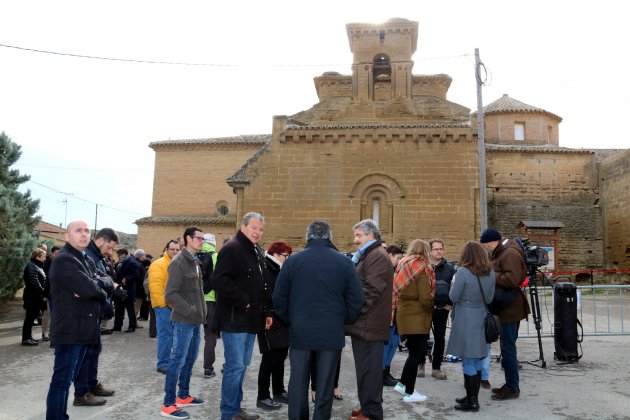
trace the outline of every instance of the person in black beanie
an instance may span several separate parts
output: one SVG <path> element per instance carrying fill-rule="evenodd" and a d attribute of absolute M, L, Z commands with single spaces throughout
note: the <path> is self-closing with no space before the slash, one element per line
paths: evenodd
<path fill-rule="evenodd" d="M 516 343 L 520 321 L 526 318 L 530 311 L 526 296 L 520 289 L 520 285 L 526 277 L 527 273 L 523 254 L 518 244 L 509 239 L 503 239 L 499 231 L 493 228 L 488 228 L 481 234 L 480 241 L 484 248 L 490 253 L 494 271 L 496 275 L 496 283 L 495 302 L 499 296 L 512 296 L 503 303 L 503 307 L 498 313 L 501 323 L 501 336 L 500 340 L 501 360 L 506 382 L 502 387 L 492 389 L 492 400 L 498 400 L 517 399 L 520 394 L 518 364 Z"/>

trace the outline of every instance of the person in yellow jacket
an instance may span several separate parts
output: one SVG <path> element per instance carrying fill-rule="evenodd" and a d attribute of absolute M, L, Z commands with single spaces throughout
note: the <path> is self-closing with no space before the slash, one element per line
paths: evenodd
<path fill-rule="evenodd" d="M 217 261 L 216 244 L 216 236 L 207 232 L 204 236 L 202 249 L 196 254 L 201 263 L 202 273 L 204 281 L 204 297 L 207 309 L 206 323 L 204 326 L 204 378 L 211 378 L 216 376 L 213 365 L 215 361 L 215 350 L 217 338 L 216 333 L 212 331 L 212 324 L 216 299 L 216 292 L 212 289 L 210 280 L 212 273 Z"/>
<path fill-rule="evenodd" d="M 171 316 L 171 310 L 164 297 L 168 274 L 168 266 L 172 260 L 180 251 L 180 244 L 175 240 L 171 240 L 166 244 L 162 257 L 156 260 L 150 265 L 148 274 L 149 284 L 150 300 L 156 316 L 157 336 L 157 371 L 165 375 L 170 355 L 172 345 L 173 327 Z"/>

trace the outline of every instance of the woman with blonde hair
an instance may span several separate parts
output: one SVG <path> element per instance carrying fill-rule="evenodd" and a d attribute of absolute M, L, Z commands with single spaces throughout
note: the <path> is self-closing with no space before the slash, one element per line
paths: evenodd
<path fill-rule="evenodd" d="M 464 246 L 458 263 L 459 268 L 452 282 L 449 297 L 453 304 L 451 330 L 448 344 L 447 353 L 461 357 L 466 397 L 456 399 L 455 409 L 465 411 L 479 411 L 478 395 L 481 381 L 481 373 L 483 366 L 483 361 L 487 354 L 488 349 L 485 337 L 484 322 L 486 315 L 486 305 L 492 301 L 495 289 L 495 274 L 487 252 L 482 245 L 471 240 Z"/>
<path fill-rule="evenodd" d="M 433 297 L 435 286 L 435 275 L 430 260 L 429 254 L 431 247 L 427 242 L 418 239 L 411 242 L 405 255 L 397 267 L 393 287 L 392 317 L 395 317 L 398 330 L 401 337 L 406 336 L 406 345 L 408 349 L 408 356 L 403 369 L 400 381 L 393 389 L 402 394 L 404 402 L 422 402 L 428 398 L 414 390 L 419 363 L 425 360 L 426 347 L 432 320 L 432 316 L 434 304 Z"/>

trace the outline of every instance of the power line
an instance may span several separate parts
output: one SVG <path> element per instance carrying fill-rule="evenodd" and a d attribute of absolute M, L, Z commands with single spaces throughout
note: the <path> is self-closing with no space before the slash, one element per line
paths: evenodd
<path fill-rule="evenodd" d="M 65 192 L 32 180 L 27 181 L 40 186 L 49 189 L 60 194 L 66 195 L 66 200 L 68 196 L 69 196 L 78 200 L 101 207 L 106 208 L 124 213 L 136 215 L 141 216 L 145 216 L 145 214 L 120 209 L 98 203 L 77 196 L 72 193 Z"/>
<path fill-rule="evenodd" d="M 181 62 L 152 60 L 132 59 L 99 56 L 79 54 L 37 49 L 4 44 L 0 44 L 0 47 L 9 48 L 30 52 L 63 56 L 99 60 L 126 62 L 149 64 L 162 64 L 171 65 L 217 67 L 246 67 L 250 64 L 205 63 Z M 344 66 L 348 63 L 340 64 L 282 64 L 266 63 L 265 67 L 303 67 Z M 448 59 L 463 57 L 468 57 L 470 54 L 463 53 L 458 55 L 439 57 L 425 58 L 416 61 L 426 61 Z"/>

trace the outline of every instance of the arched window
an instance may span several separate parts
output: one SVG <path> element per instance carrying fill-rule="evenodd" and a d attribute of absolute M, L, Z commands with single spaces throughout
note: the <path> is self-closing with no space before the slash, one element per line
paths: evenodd
<path fill-rule="evenodd" d="M 383 75 L 387 77 L 391 77 L 391 66 L 390 59 L 388 55 L 383 53 L 381 53 L 374 56 L 373 61 L 374 62 L 373 71 L 374 80 L 376 80 Z"/>

